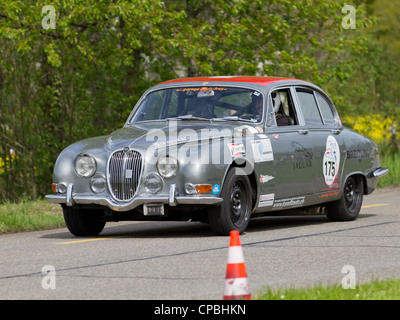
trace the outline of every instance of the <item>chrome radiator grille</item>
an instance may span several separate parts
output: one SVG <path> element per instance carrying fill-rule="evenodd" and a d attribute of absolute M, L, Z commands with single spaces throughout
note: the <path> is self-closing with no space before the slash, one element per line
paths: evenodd
<path fill-rule="evenodd" d="M 119 200 L 128 200 L 132 199 L 136 192 L 140 180 L 142 168 L 142 158 L 139 152 L 132 150 L 126 151 L 117 151 L 111 155 L 108 166 L 108 178 L 110 191 L 114 197 Z"/>

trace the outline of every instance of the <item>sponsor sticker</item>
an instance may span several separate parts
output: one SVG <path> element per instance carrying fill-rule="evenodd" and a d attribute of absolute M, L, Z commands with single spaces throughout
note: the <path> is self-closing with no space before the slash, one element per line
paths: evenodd
<path fill-rule="evenodd" d="M 219 184 L 215 184 L 212 188 L 212 193 L 216 195 L 217 194 L 220 192 L 220 186 Z"/>
<path fill-rule="evenodd" d="M 251 141 L 251 143 L 254 159 L 255 162 L 274 161 L 272 148 L 271 141 L 267 138 L 268 139 L 263 139 L 259 140 Z"/>
<path fill-rule="evenodd" d="M 232 143 L 227 145 L 231 153 L 232 158 L 233 157 L 238 156 L 245 153 L 245 148 L 243 144 L 242 143 L 236 144 L 238 143 Z"/>
<path fill-rule="evenodd" d="M 260 183 L 265 183 L 273 179 L 274 179 L 274 177 L 269 175 L 264 175 L 260 174 Z"/>
<path fill-rule="evenodd" d="M 273 208 L 281 208 L 294 207 L 298 207 L 303 205 L 305 200 L 305 196 L 300 196 L 298 197 L 288 198 L 277 200 L 274 203 Z"/>
<path fill-rule="evenodd" d="M 330 135 L 327 139 L 326 144 L 326 148 L 323 159 L 323 172 L 324 178 L 326 185 L 331 186 L 334 182 L 337 176 L 339 170 L 340 160 L 340 150 L 339 145 L 337 141 L 334 137 Z"/>
<path fill-rule="evenodd" d="M 272 206 L 274 202 L 274 193 L 270 194 L 268 194 L 260 195 L 259 200 L 259 205 L 257 206 L 261 207 Z"/>

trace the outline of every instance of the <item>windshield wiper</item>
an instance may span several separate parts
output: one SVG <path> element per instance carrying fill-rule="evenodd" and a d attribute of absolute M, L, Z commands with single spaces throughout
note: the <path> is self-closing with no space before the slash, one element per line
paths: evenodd
<path fill-rule="evenodd" d="M 179 119 L 180 120 L 201 120 L 210 121 L 210 119 L 198 117 L 194 116 L 189 114 L 190 115 L 183 115 L 171 118 L 167 118 L 167 120 Z"/>
<path fill-rule="evenodd" d="M 183 115 L 175 117 L 167 118 L 166 120 L 168 121 L 176 119 L 181 120 L 193 120 L 212 121 L 244 121 L 254 123 L 258 121 L 255 119 L 244 119 L 240 117 L 236 116 L 226 116 L 222 118 L 211 118 L 213 119 L 203 118 L 192 115 L 188 114 L 190 115 Z"/>
<path fill-rule="evenodd" d="M 253 120 L 249 119 L 244 119 L 240 117 L 236 116 L 226 116 L 222 118 L 214 118 L 213 120 L 215 119 L 229 121 L 229 120 L 236 121 L 243 121 L 252 122 L 252 123 L 256 122 L 256 119 Z"/>

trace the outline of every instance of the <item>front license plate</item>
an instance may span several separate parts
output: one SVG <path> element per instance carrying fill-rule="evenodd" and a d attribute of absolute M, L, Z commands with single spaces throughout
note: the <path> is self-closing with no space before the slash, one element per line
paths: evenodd
<path fill-rule="evenodd" d="M 146 216 L 151 216 L 164 215 L 164 205 L 162 204 L 144 204 L 143 207 L 143 214 Z"/>

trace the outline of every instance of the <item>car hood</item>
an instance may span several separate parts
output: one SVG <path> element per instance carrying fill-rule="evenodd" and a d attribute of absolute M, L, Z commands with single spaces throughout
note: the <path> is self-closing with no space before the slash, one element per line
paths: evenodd
<path fill-rule="evenodd" d="M 247 123 L 226 121 L 222 122 L 192 121 L 188 123 L 185 121 L 162 121 L 162 122 L 138 124 L 134 126 L 127 126 L 112 133 L 105 137 L 105 146 L 110 150 L 115 150 L 127 147 L 145 149 L 151 145 L 160 146 L 160 147 L 168 145 L 170 146 L 202 140 L 209 140 L 210 138 L 241 137 L 250 133 L 260 133 L 262 129 Z"/>

